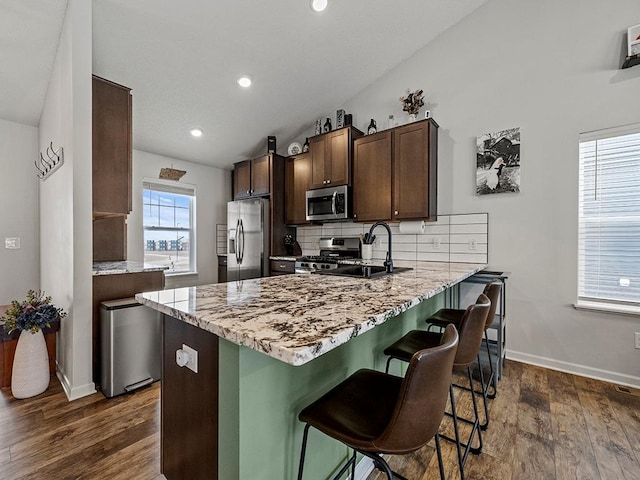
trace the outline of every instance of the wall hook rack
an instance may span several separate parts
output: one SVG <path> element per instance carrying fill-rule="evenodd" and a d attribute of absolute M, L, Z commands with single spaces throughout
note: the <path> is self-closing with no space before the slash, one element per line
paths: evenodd
<path fill-rule="evenodd" d="M 33 162 L 38 171 L 37 175 L 41 180 L 45 180 L 47 178 L 63 165 L 64 161 L 64 153 L 62 145 L 56 150 L 54 150 L 52 141 L 45 151 L 47 158 L 44 157 L 42 153 L 40 153 L 40 159 Z"/>

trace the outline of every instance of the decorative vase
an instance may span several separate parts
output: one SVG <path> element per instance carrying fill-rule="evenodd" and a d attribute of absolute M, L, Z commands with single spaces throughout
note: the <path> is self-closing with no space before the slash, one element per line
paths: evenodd
<path fill-rule="evenodd" d="M 48 388 L 50 378 L 48 354 L 43 332 L 40 329 L 37 333 L 33 334 L 29 331 L 22 331 L 19 338 L 15 352 L 12 371 L 11 386 L 12 393 L 14 397 L 20 399 L 32 397 L 38 395 L 43 392 Z"/>
<path fill-rule="evenodd" d="M 409 114 L 408 117 L 408 123 L 414 122 L 416 119 L 416 114 Z"/>

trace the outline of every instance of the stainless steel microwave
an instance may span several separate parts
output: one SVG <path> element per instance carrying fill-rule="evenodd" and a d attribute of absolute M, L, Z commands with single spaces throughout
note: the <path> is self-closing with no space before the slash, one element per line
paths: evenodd
<path fill-rule="evenodd" d="M 350 190 L 347 185 L 338 186 L 306 191 L 306 221 L 336 221 L 351 218 L 351 205 Z"/>

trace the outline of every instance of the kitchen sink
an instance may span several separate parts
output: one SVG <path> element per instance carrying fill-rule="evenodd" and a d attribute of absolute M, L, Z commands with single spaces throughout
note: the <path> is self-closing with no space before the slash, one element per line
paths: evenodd
<path fill-rule="evenodd" d="M 326 270 L 314 272 L 315 273 L 326 275 L 332 275 L 353 277 L 362 278 L 379 278 L 388 275 L 384 266 L 372 265 L 344 265 L 331 270 Z M 394 267 L 393 274 L 411 270 L 409 267 Z"/>

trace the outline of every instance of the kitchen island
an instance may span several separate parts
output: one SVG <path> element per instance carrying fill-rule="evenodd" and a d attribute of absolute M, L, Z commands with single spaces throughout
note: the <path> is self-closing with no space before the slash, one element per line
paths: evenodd
<path fill-rule="evenodd" d="M 162 470 L 168 480 L 187 478 L 252 479 L 295 479 L 303 425 L 297 419 L 298 411 L 360 367 L 382 369 L 385 360 L 381 350 L 412 328 L 423 327 L 423 319 L 445 304 L 442 292 L 484 268 L 482 264 L 415 262 L 411 270 L 377 279 L 366 279 L 319 275 L 289 275 L 137 294 L 138 301 L 164 314 L 164 353 L 162 395 Z M 310 440 L 314 454 L 308 459 L 305 480 L 327 479 L 347 456 L 346 447 L 319 434 L 311 434 Z M 177 366 L 175 353 L 183 344 L 198 350 L 198 373 Z"/>

